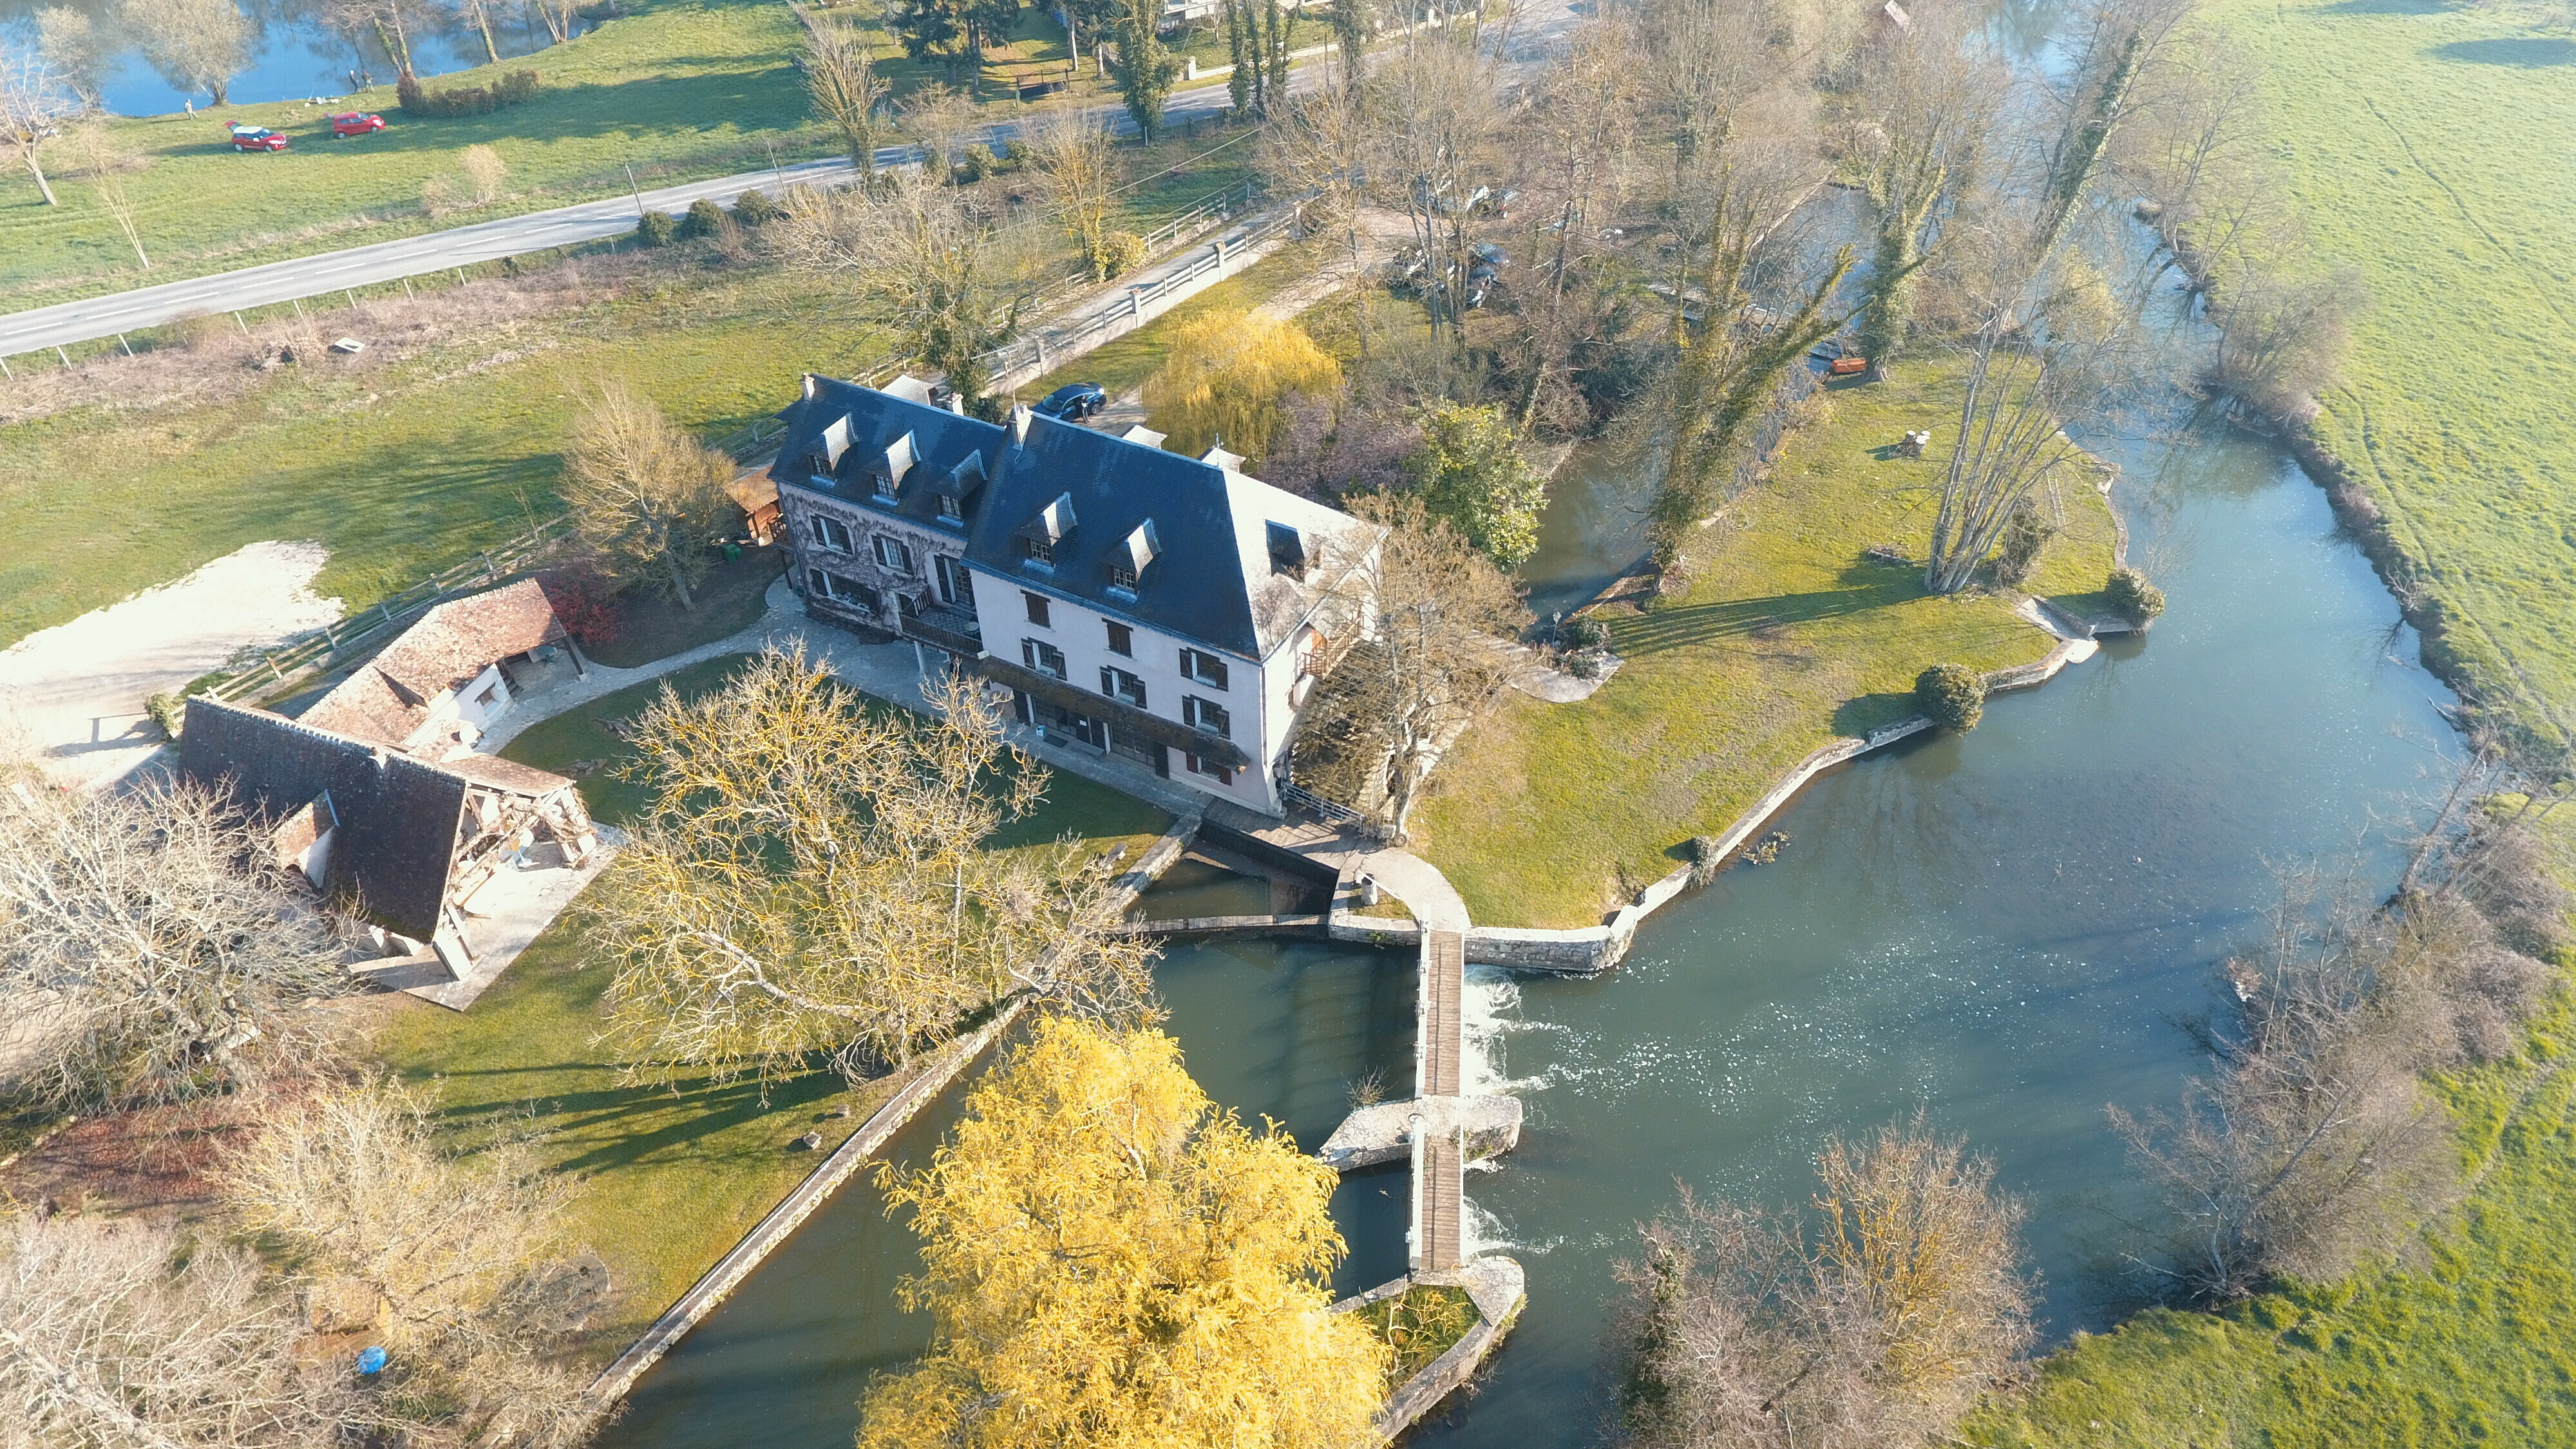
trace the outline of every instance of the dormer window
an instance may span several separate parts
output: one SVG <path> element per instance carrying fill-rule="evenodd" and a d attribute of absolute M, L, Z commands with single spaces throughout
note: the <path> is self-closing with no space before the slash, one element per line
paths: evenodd
<path fill-rule="evenodd" d="M 944 520 L 963 522 L 963 502 L 955 493 L 943 492 L 937 495 L 938 516 Z"/>
<path fill-rule="evenodd" d="M 881 502 L 892 503 L 896 498 L 896 486 L 894 480 L 887 473 L 879 472 L 871 475 L 872 488 L 875 498 Z"/>
<path fill-rule="evenodd" d="M 821 461 L 813 468 L 816 473 L 833 474 L 849 444 L 849 420 L 846 416 L 834 420 L 824 428 L 818 440 L 815 450 Z"/>
<path fill-rule="evenodd" d="M 1066 493 L 1059 496 L 1017 531 L 1025 547 L 1025 559 L 1032 563 L 1051 567 L 1055 560 L 1055 546 L 1077 526 L 1070 494 Z"/>
<path fill-rule="evenodd" d="M 918 460 L 912 434 L 907 433 L 886 448 L 884 455 L 882 489 L 889 497 Z"/>
<path fill-rule="evenodd" d="M 1300 530 L 1291 525 L 1273 521 L 1267 524 L 1267 545 L 1273 573 L 1289 575 L 1302 580 L 1308 563 L 1306 546 Z"/>
<path fill-rule="evenodd" d="M 1153 523 L 1150 519 L 1142 522 L 1127 534 L 1111 552 L 1108 562 L 1110 586 L 1132 595 L 1136 589 L 1141 572 L 1160 554 L 1159 544 Z"/>

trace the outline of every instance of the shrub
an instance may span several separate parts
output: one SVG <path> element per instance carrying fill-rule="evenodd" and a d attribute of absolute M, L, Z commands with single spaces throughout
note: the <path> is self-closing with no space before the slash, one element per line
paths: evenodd
<path fill-rule="evenodd" d="M 675 235 L 682 240 L 710 239 L 719 235 L 728 221 L 723 209 L 710 199 L 701 198 L 692 204 L 678 225 Z"/>
<path fill-rule="evenodd" d="M 180 738 L 185 716 L 184 699 L 178 692 L 163 692 L 150 695 L 145 702 L 147 713 L 164 732 L 166 737 L 174 741 Z"/>
<path fill-rule="evenodd" d="M 2165 597 L 2162 590 L 2153 584 L 2138 570 L 2116 566 L 2110 573 L 2105 588 L 2106 599 L 2115 610 L 2135 623 L 2142 625 L 2165 611 Z"/>
<path fill-rule="evenodd" d="M 406 72 L 397 82 L 398 107 L 407 115 L 448 118 L 487 114 L 522 103 L 535 95 L 541 86 L 538 75 L 532 70 L 515 70 L 498 77 L 491 86 L 462 86 L 434 92 L 426 90 L 415 77 Z"/>
<path fill-rule="evenodd" d="M 643 246 L 657 248 L 671 244 L 679 234 L 679 221 L 671 215 L 658 211 L 648 210 L 640 217 L 634 234 Z"/>
<path fill-rule="evenodd" d="M 2024 503 L 2008 519 L 1993 567 L 1996 584 L 2005 587 L 2018 587 L 2028 578 L 2044 546 L 2057 529 L 2039 515 L 2037 510 Z"/>
<path fill-rule="evenodd" d="M 1587 650 L 1607 647 L 1610 641 L 1610 632 L 1607 625 L 1599 619 L 1587 616 L 1579 616 L 1563 620 L 1556 628 L 1558 641 L 1562 647 L 1572 650 Z"/>
<path fill-rule="evenodd" d="M 760 190 L 754 189 L 743 193 L 736 198 L 732 213 L 734 219 L 743 226 L 756 228 L 783 214 L 783 207 Z"/>
<path fill-rule="evenodd" d="M 619 631 L 615 585 L 590 564 L 579 563 L 538 574 L 537 581 L 554 613 L 574 640 L 583 647 L 596 647 L 612 641 Z"/>
<path fill-rule="evenodd" d="M 1098 254 L 1092 258 L 1096 274 L 1106 280 L 1134 270 L 1145 263 L 1148 248 L 1142 237 L 1130 232 L 1111 231 L 1103 234 L 1098 247 Z"/>
<path fill-rule="evenodd" d="M 1946 663 L 1932 666 L 1921 673 L 1914 688 L 1917 706 L 1940 727 L 1963 732 L 1973 729 L 1981 719 L 1986 687 L 1982 674 L 1965 666 Z"/>
<path fill-rule="evenodd" d="M 458 163 L 475 205 L 486 205 L 500 198 L 507 173 L 507 166 L 489 145 L 478 144 L 464 149 L 458 157 Z"/>
<path fill-rule="evenodd" d="M 989 147 L 980 142 L 968 145 L 965 149 L 962 162 L 959 167 L 957 178 L 961 183 L 972 184 L 999 173 L 1002 167 Z"/>
<path fill-rule="evenodd" d="M 1716 876 L 1724 862 L 1718 847 L 1719 843 L 1716 837 L 1702 834 L 1692 837 L 1687 845 L 1693 885 L 1705 885 Z"/>

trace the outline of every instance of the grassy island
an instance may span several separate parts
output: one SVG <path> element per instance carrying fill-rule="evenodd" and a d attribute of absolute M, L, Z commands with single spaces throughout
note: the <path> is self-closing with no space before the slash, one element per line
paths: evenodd
<path fill-rule="evenodd" d="M 1584 702 L 1550 705 L 1518 694 L 1465 737 L 1420 816 L 1420 852 L 1447 874 L 1480 924 L 1565 927 L 1589 925 L 1634 889 L 1671 871 L 1691 836 L 1720 831 L 1813 748 L 1914 713 L 1910 693 L 1920 670 L 1946 660 L 1989 671 L 2039 660 L 2053 641 L 2013 613 L 2015 596 L 1980 592 L 1945 598 L 1926 594 L 1919 569 L 1871 562 L 1863 551 L 1878 543 L 1920 554 L 1929 535 L 1940 461 L 1896 458 L 1891 447 L 1906 430 L 1929 427 L 1944 438 L 1955 415 L 1959 368 L 1931 357 L 1877 386 L 1832 390 L 1786 449 L 1773 477 L 1707 530 L 1688 561 L 1686 588 L 1641 610 L 1622 604 L 1603 611 L 1624 667 Z M 2098 590 L 2112 562 L 2116 524 L 2089 479 L 2065 478 L 2055 494 L 2064 529 L 2043 552 L 2031 587 L 2043 594 Z"/>

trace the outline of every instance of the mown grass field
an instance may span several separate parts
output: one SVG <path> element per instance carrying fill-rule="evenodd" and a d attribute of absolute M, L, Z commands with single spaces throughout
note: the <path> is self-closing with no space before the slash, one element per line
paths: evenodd
<path fill-rule="evenodd" d="M 286 101 L 112 122 L 111 131 L 135 164 L 123 176 L 153 268 L 142 269 L 88 179 L 56 156 L 58 207 L 47 207 L 25 176 L 0 177 L 0 313 L 625 193 L 632 178 L 646 188 L 835 153 L 838 134 L 815 122 L 793 63 L 800 28 L 781 0 L 643 0 L 569 43 L 427 82 L 432 90 L 479 84 L 500 71 L 534 69 L 544 88 L 526 104 L 483 117 L 431 118 L 402 115 L 389 83 L 325 105 Z M 1008 44 L 987 51 L 982 111 L 997 122 L 1044 104 L 1109 104 L 1116 92 L 1085 63 L 1071 86 L 1039 103 L 1017 101 L 1019 83 L 1062 80 L 1068 70 L 1066 36 L 1050 15 L 1034 8 L 1021 14 Z M 489 144 L 509 168 L 504 197 L 484 206 L 433 217 L 422 202 L 425 183 L 455 174 L 460 151 Z M 876 29 L 874 50 L 898 95 L 948 78 L 946 66 L 908 59 L 893 36 Z M 284 154 L 236 154 L 224 130 L 231 123 L 271 127 L 293 138 Z M 348 108 L 382 112 L 390 128 L 367 138 L 333 141 L 326 117 Z M 1210 67 L 1226 63 L 1220 36 L 1201 28 L 1176 49 Z M 1300 17 L 1294 43 L 1313 45 L 1330 38 L 1322 20 Z"/>
<path fill-rule="evenodd" d="M 2576 1238 L 2576 1073 L 2566 1072 L 2576 1006 L 2564 993 L 2536 1025 L 2522 1059 L 2436 1083 L 2458 1122 L 2468 1190 L 2459 1208 L 2428 1227 L 2417 1263 L 2374 1267 L 2335 1284 L 2297 1285 L 2220 1316 L 2157 1309 L 2049 1357 L 2028 1393 L 1987 1404 L 1960 1433 L 1962 1442 L 2002 1449 L 2201 1449 L 2253 1445 L 2298 1449 L 2568 1444 L 2576 1440 L 2576 1266 L 2567 1248 Z M 2562 868 L 2576 852 L 2576 816 L 2557 822 Z"/>
<path fill-rule="evenodd" d="M 766 418 L 794 398 L 801 371 L 843 375 L 886 351 L 873 335 L 830 317 L 827 293 L 783 268 L 763 263 L 720 265 L 702 248 L 654 258 L 573 262 L 604 277 L 586 301 L 489 307 L 433 327 L 426 341 L 279 370 L 215 400 L 119 409 L 94 402 L 0 428 L 0 536 L 29 544 L 0 551 L 0 647 L 263 539 L 318 539 L 333 556 L 314 587 L 357 608 L 514 535 L 555 510 L 560 448 L 587 382 L 619 378 L 704 435 L 720 438 Z M 1249 147 L 1177 138 L 1126 157 L 1141 180 L 1121 199 L 1125 221 L 1147 227 L 1248 176 Z M 409 316 L 402 288 L 390 288 L 352 308 L 312 312 L 318 336 L 383 337 L 379 316 Z M 237 375 L 250 345 L 225 336 L 175 368 Z M 1207 296 L 1240 295 L 1235 278 Z"/>
<path fill-rule="evenodd" d="M 1622 605 L 1603 611 L 1624 668 L 1587 701 L 1552 705 L 1518 694 L 1469 732 L 1434 777 L 1434 795 L 1418 812 L 1419 852 L 1447 874 L 1480 924 L 1564 927 L 1598 924 L 1604 911 L 1680 863 L 1691 836 L 1719 832 L 1806 754 L 1836 736 L 1853 735 L 1913 713 L 1911 689 L 1922 668 L 1949 661 L 1988 671 L 2041 659 L 2053 641 L 2012 613 L 2012 599 L 1995 594 L 1929 597 L 1917 569 L 1868 563 L 1861 551 L 1878 542 L 1920 549 L 1929 535 L 1939 462 L 1881 457 L 1904 431 L 1955 412 L 1956 367 L 1931 357 L 1877 387 L 1837 390 L 1787 447 L 1772 480 L 1749 493 L 1691 557 L 1687 589 L 1639 613 Z M 2081 481 L 2069 480 L 2059 491 L 2067 528 L 2044 552 L 2032 588 L 2052 595 L 2097 590 L 2112 562 L 2114 527 L 2106 502 Z"/>
<path fill-rule="evenodd" d="M 756 1083 L 685 1079 L 669 1087 L 625 1083 L 613 1049 L 597 1040 L 609 966 L 585 950 L 578 912 L 557 921 L 466 1014 L 402 997 L 376 1031 L 372 1050 L 391 1071 L 432 1094 L 442 1132 L 464 1148 L 502 1132 L 534 1134 L 542 1161 L 578 1183 L 569 1214 L 572 1234 L 601 1253 L 618 1293 L 612 1311 L 590 1326 L 580 1350 L 586 1362 L 612 1358 L 815 1165 L 819 1157 L 789 1145 L 808 1130 L 820 1130 L 833 1147 L 896 1088 L 889 1078 L 851 1086 L 829 1069 L 811 1070 L 761 1091 Z M 1158 810 L 1083 780 L 1057 773 L 1039 810 L 996 834 L 995 849 L 1032 849 L 1069 834 L 1094 853 L 1123 844 L 1137 857 L 1169 823 Z M 555 769 L 582 757 L 615 762 L 631 755 L 599 722 L 636 713 L 659 691 L 658 682 L 613 694 L 530 730 L 503 752 L 507 757 Z M 601 771 L 581 783 L 592 810 L 610 822 L 630 819 L 648 800 L 641 788 Z M 715 687 L 745 655 L 698 664 L 667 677 L 685 695 Z M 614 867 L 591 889 L 618 889 Z"/>
<path fill-rule="evenodd" d="M 773 269 L 647 277 L 614 299 L 462 325 L 413 355 L 382 363 L 287 368 L 224 403 L 116 412 L 84 408 L 0 429 L 0 535 L 22 544 L 0 552 L 0 644 L 107 604 L 261 539 L 318 539 L 333 555 L 315 588 L 359 607 L 521 531 L 555 510 L 560 448 L 586 382 L 617 377 L 650 396 L 675 418 L 712 436 L 740 429 L 793 399 L 801 370 L 832 372 L 880 350 L 850 328 L 813 325 L 808 284 Z M 367 330 L 363 315 L 322 319 L 327 335 Z"/>
<path fill-rule="evenodd" d="M 2478 697 L 2529 722 L 2576 725 L 2576 408 L 2576 170 L 2565 159 L 2576 142 L 2576 47 L 2560 8 L 2514 3 L 2469 8 L 2418 0 L 2217 0 L 2202 13 L 2268 68 L 2273 145 L 2322 261 L 2350 264 L 2369 282 L 2372 309 L 2358 324 L 2345 387 L 2326 396 L 2318 437 L 2351 468 L 2389 519 L 2396 540 L 2446 614 L 2448 647 Z"/>

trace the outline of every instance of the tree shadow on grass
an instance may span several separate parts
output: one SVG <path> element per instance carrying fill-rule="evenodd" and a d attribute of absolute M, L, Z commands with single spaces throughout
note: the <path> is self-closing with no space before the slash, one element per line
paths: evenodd
<path fill-rule="evenodd" d="M 1911 692 L 1880 691 L 1854 697 L 1837 706 L 1832 717 L 1832 727 L 1839 736 L 1863 737 L 1871 730 L 1909 717 L 1920 712 Z"/>
<path fill-rule="evenodd" d="M 439 1120 L 451 1129 L 477 1136 L 523 1124 L 531 1104 L 543 1110 L 538 1124 L 543 1135 L 570 1143 L 596 1143 L 553 1165 L 557 1171 L 585 1175 L 675 1156 L 712 1136 L 768 1116 L 801 1128 L 811 1115 L 807 1108 L 841 1094 L 847 1086 L 837 1072 L 817 1069 L 769 1086 L 765 1101 L 759 1081 L 747 1078 L 721 1084 L 703 1076 L 666 1086 L 640 1083 L 555 1094 L 540 1090 L 524 1097 L 456 1105 L 439 1111 Z M 553 1071 L 614 1071 L 614 1063 L 581 1063 L 553 1067 L 444 1074 L 452 1079 Z M 721 1156 L 770 1155 L 783 1150 L 783 1142 L 748 1142 Z"/>
<path fill-rule="evenodd" d="M 2428 54 L 2443 60 L 2526 69 L 2541 69 L 2576 64 L 2576 39 L 2561 37 L 2525 37 L 2521 38 L 2498 38 L 2453 42 L 2429 48 Z"/>
<path fill-rule="evenodd" d="M 1856 615 L 1902 603 L 1921 593 L 1917 581 L 1910 576 L 1891 579 L 1882 571 L 1847 570 L 1843 578 L 1855 587 L 1656 608 L 1639 618 L 1614 624 L 1614 649 L 1624 657 L 1637 657 L 1763 630 Z"/>

